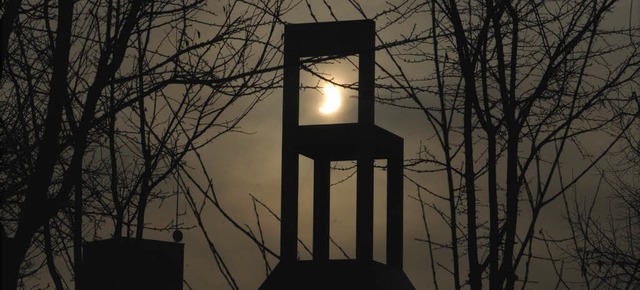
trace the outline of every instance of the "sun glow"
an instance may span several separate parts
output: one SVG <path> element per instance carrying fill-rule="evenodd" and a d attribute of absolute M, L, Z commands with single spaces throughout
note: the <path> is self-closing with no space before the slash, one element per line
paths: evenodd
<path fill-rule="evenodd" d="M 332 84 L 330 84 L 324 88 L 324 101 L 322 105 L 318 110 L 323 114 L 330 114 L 336 112 L 339 108 L 341 104 L 341 97 L 337 88 Z"/>

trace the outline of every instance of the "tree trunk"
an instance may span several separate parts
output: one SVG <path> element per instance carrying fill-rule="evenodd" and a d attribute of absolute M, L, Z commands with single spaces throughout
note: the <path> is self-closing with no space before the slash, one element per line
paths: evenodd
<path fill-rule="evenodd" d="M 67 77 L 69 61 L 73 5 L 72 1 L 60 1 L 58 26 L 56 33 L 56 45 L 53 55 L 53 72 L 50 84 L 50 89 L 44 133 L 42 140 L 38 147 L 39 148 L 34 172 L 29 178 L 29 183 L 25 193 L 26 197 L 21 210 L 19 223 L 14 238 L 9 238 L 3 231 L 2 258 L 2 289 L 17 289 L 20 267 L 25 258 L 32 239 L 38 229 L 47 223 L 51 215 L 55 213 L 56 202 L 50 202 L 47 198 L 47 194 L 57 161 L 58 151 L 59 134 L 62 127 L 62 112 L 64 102 L 68 99 L 67 84 Z"/>
<path fill-rule="evenodd" d="M 17 289 L 20 272 L 20 267 L 26 255 L 30 241 L 18 240 L 11 238 L 3 238 L 2 245 L 2 276 L 1 289 L 6 290 L 12 290 Z"/>

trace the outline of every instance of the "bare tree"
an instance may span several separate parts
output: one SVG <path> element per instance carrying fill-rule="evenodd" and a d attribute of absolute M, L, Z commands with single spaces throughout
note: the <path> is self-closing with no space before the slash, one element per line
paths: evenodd
<path fill-rule="evenodd" d="M 403 50 L 386 49 L 391 65 L 380 65 L 388 80 L 390 92 L 379 91 L 383 102 L 421 111 L 434 131 L 432 146 L 425 146 L 418 157 L 408 162 L 408 168 L 419 175 L 443 176 L 447 183 L 447 193 L 431 189 L 417 178 L 412 178 L 418 187 L 429 190 L 434 201 L 424 204 L 437 212 L 451 231 L 449 240 L 444 242 L 429 240 L 450 250 L 451 263 L 438 263 L 444 271 L 451 273 L 455 288 L 479 289 L 488 284 L 489 289 L 513 289 L 530 283 L 530 266 L 537 261 L 535 250 L 544 245 L 539 220 L 545 209 L 562 200 L 568 189 L 583 179 L 621 139 L 637 118 L 637 99 L 629 90 L 638 84 L 640 58 L 637 28 L 617 28 L 604 25 L 604 19 L 619 1 L 540 1 L 430 1 L 428 10 L 432 27 L 413 30 L 411 45 Z M 434 67 L 427 78 L 411 75 L 402 67 L 414 62 L 428 62 Z M 574 175 L 568 180 L 562 178 L 569 162 Z M 598 137 L 598 146 L 586 146 L 585 141 Z M 581 157 L 579 162 L 572 162 L 577 155 Z"/>
<path fill-rule="evenodd" d="M 589 288 L 597 289 L 605 287 L 611 289 L 634 289 L 640 287 L 640 259 L 638 255 L 640 248 L 640 195 L 638 181 L 640 174 L 640 152 L 638 146 L 638 124 L 625 132 L 623 141 L 609 159 L 614 162 L 601 166 L 602 175 L 600 180 L 601 184 L 595 189 L 596 193 L 593 197 L 572 196 L 573 203 L 566 201 L 567 219 L 573 229 L 571 242 L 573 251 L 565 251 L 566 256 L 580 264 L 581 274 Z M 605 212 L 597 208 L 597 204 L 606 204 Z M 605 166 L 609 167 L 606 171 Z"/>
<path fill-rule="evenodd" d="M 544 262 L 561 269 L 563 262 L 554 258 L 561 252 L 546 252 L 549 234 L 540 223 L 541 216 L 556 214 L 548 209 L 560 206 L 569 189 L 582 182 L 625 136 L 638 117 L 637 96 L 630 93 L 637 85 L 640 72 L 640 52 L 638 48 L 638 28 L 613 28 L 603 21 L 620 2 L 614 1 L 575 0 L 558 2 L 538 1 L 405 1 L 370 16 L 357 1 L 350 1 L 351 8 L 363 18 L 376 20 L 378 32 L 378 51 L 379 59 L 376 98 L 379 103 L 421 112 L 429 125 L 424 131 L 434 133 L 416 157 L 406 161 L 407 178 L 431 195 L 417 197 L 424 210 L 435 212 L 422 215 L 427 228 L 442 223 L 451 229 L 447 240 L 432 237 L 425 240 L 435 252 L 448 251 L 448 257 L 431 255 L 433 286 L 443 285 L 436 279 L 449 280 L 455 289 L 467 288 L 512 289 L 529 285 L 536 278 L 530 270 Z M 217 201 L 212 178 L 201 183 L 185 174 L 183 190 L 191 189 L 191 207 L 197 217 L 206 204 L 214 206 L 257 245 L 269 270 L 268 256 L 279 257 L 265 245 L 260 228 L 254 229 L 236 223 Z M 334 20 L 339 20 L 328 3 L 314 5 L 305 0 L 309 16 L 316 22 L 319 9 L 327 10 Z M 324 81 L 335 82 L 313 68 L 317 59 L 302 67 Z M 446 193 L 428 186 L 430 180 L 446 180 Z M 352 87 L 358 84 L 334 83 L 339 86 Z M 217 249 L 210 243 L 212 254 L 219 255 Z M 440 220 L 426 220 L 428 216 L 439 216 Z M 558 283 L 565 283 L 560 269 Z M 196 191 L 205 198 L 192 197 Z M 450 279 L 437 273 L 450 273 Z"/>
<path fill-rule="evenodd" d="M 186 154 L 210 142 L 221 134 L 231 131 L 255 104 L 267 94 L 278 78 L 264 73 L 273 71 L 280 47 L 272 45 L 273 29 L 280 3 L 232 1 L 208 8 L 206 1 L 112 1 L 12 2 L 16 14 L 3 15 L 3 52 L 1 116 L 2 164 L 0 169 L 2 240 L 2 289 L 16 289 L 22 279 L 46 264 L 57 288 L 66 287 L 70 277 L 62 279 L 55 264 L 60 258 L 76 276 L 81 258 L 79 249 L 86 232 L 101 235 L 101 226 L 107 221 L 113 221 L 115 237 L 120 236 L 125 225 L 134 227 L 136 237 L 142 238 L 145 226 L 146 207 L 157 198 L 164 198 L 162 184 L 184 165 Z"/>
<path fill-rule="evenodd" d="M 57 289 L 66 288 L 78 274 L 81 242 L 109 234 L 142 237 L 145 229 L 165 227 L 149 224 L 147 207 L 171 194 L 167 181 L 173 178 L 184 192 L 217 264 L 232 290 L 239 287 L 199 217 L 203 206 L 212 205 L 257 245 L 269 272 L 269 258 L 279 256 L 265 245 L 263 233 L 237 223 L 217 200 L 212 181 L 198 151 L 221 134 L 231 131 L 253 106 L 279 83 L 281 17 L 297 3 L 278 1 L 234 1 L 207 8 L 205 1 L 67 1 L 14 1 L 6 1 L 3 17 L 0 137 L 2 141 L 0 169 L 3 289 L 16 289 L 23 278 L 46 268 Z M 541 257 L 536 251 L 550 242 L 538 221 L 546 209 L 559 202 L 623 139 L 638 117 L 636 89 L 639 70 L 638 29 L 605 26 L 604 19 L 618 2 L 613 0 L 531 1 L 404 1 L 369 16 L 356 0 L 347 2 L 363 18 L 376 20 L 378 27 L 378 52 L 386 61 L 378 61 L 378 102 L 421 111 L 434 135 L 416 157 L 407 161 L 407 178 L 431 195 L 416 198 L 426 211 L 433 210 L 441 219 L 425 220 L 434 214 L 424 214 L 425 228 L 440 223 L 451 228 L 447 239 L 439 240 L 433 235 L 425 240 L 434 251 L 447 250 L 446 262 L 431 256 L 434 287 L 442 276 L 435 273 L 447 271 L 455 288 L 512 289 L 530 283 L 530 268 Z M 447 184 L 444 194 L 426 185 L 425 180 L 443 177 Z M 196 178 L 185 157 L 193 157 L 205 180 Z M 577 262 L 592 266 L 593 254 L 576 257 Z M 609 248 L 612 253 L 628 253 L 628 243 Z M 322 4 L 334 20 L 339 20 L 327 1 Z M 620 268 L 633 280 L 637 268 Z M 589 279 L 606 277 L 591 267 Z M 305 1 L 311 19 L 317 19 L 312 5 Z M 597 147 L 587 143 L 592 137 L 600 141 Z M 403 34 L 393 33 L 396 26 L 406 28 Z M 543 260 L 557 268 L 558 260 Z M 322 77 L 311 65 L 304 68 Z M 571 161 L 573 175 L 565 174 Z M 418 74 L 411 67 L 422 65 Z"/>
<path fill-rule="evenodd" d="M 384 61 L 378 61 L 377 102 L 421 112 L 429 125 L 423 130 L 434 133 L 417 156 L 406 161 L 407 178 L 431 195 L 417 197 L 424 210 L 435 212 L 423 215 L 426 228 L 442 223 L 451 229 L 446 240 L 433 237 L 423 240 L 438 252 L 448 252 L 446 259 L 440 254 L 430 256 L 434 286 L 443 285 L 435 279 L 448 279 L 455 289 L 467 288 L 512 289 L 527 286 L 537 278 L 531 269 L 546 262 L 559 271 L 558 284 L 567 283 L 563 277 L 564 260 L 557 260 L 561 252 L 546 252 L 547 246 L 552 240 L 540 221 L 544 215 L 553 216 L 551 209 L 559 207 L 571 188 L 585 179 L 625 136 L 638 117 L 637 97 L 631 93 L 638 85 L 640 71 L 639 30 L 633 27 L 619 28 L 611 26 L 604 21 L 620 1 L 575 0 L 558 2 L 540 1 L 406 1 L 369 16 L 357 1 L 350 1 L 351 8 L 363 18 L 376 20 L 378 31 L 378 53 Z M 260 227 L 253 229 L 235 222 L 217 200 L 212 179 L 201 182 L 181 171 L 184 191 L 190 188 L 190 206 L 196 217 L 207 204 L 215 207 L 259 247 L 268 272 L 270 264 L 267 257 L 279 257 L 265 243 Z M 327 2 L 315 5 L 305 1 L 310 18 L 317 22 L 318 9 L 324 9 L 335 20 L 340 20 Z M 314 59 L 302 67 L 324 81 L 335 82 L 331 78 L 314 69 Z M 430 180 L 446 180 L 446 192 L 441 192 L 428 185 Z M 211 253 L 221 261 L 220 252 L 209 242 Z M 358 84 L 334 83 L 339 86 L 352 87 Z M 399 27 L 407 28 L 401 33 L 391 33 Z M 229 271 L 228 284 L 235 285 Z M 428 216 L 437 216 L 441 219 L 426 220 Z M 421 64 L 419 74 L 414 68 Z M 450 274 L 449 278 L 436 272 Z"/>

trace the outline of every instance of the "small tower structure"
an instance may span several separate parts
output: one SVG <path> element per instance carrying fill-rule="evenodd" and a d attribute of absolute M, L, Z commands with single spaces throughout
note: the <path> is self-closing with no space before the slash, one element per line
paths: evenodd
<path fill-rule="evenodd" d="M 80 285 L 79 289 L 84 290 L 136 290 L 143 289 L 166 290 L 183 290 L 184 243 L 171 242 L 143 239 L 121 237 L 117 238 L 90 242 L 83 246 L 83 259 Z"/>
<path fill-rule="evenodd" d="M 281 228 L 280 262 L 262 285 L 260 290 L 287 289 L 415 289 L 402 270 L 403 255 L 403 139 L 375 125 L 374 118 L 375 25 L 372 20 L 349 21 L 286 25 L 284 39 L 284 95 L 283 102 Z M 358 123 L 301 126 L 299 122 L 300 88 L 300 58 L 305 57 L 340 56 L 359 55 L 358 74 Z M 351 260 L 331 260 L 329 254 L 330 161 L 357 160 L 356 227 L 356 258 Z M 303 261 L 297 259 L 299 162 L 300 154 L 313 160 L 314 166 L 312 260 Z M 374 176 L 373 165 L 375 159 L 387 159 L 386 263 L 381 263 L 373 260 Z"/>

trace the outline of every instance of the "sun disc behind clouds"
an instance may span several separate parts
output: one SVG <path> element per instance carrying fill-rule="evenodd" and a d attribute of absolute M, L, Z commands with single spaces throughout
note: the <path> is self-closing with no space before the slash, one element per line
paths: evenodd
<path fill-rule="evenodd" d="M 323 103 L 319 109 L 322 114 L 330 114 L 336 112 L 339 108 L 341 104 L 341 97 L 337 88 L 333 84 L 329 84 L 328 86 L 324 88 L 324 99 Z"/>

